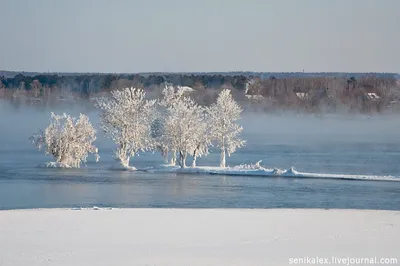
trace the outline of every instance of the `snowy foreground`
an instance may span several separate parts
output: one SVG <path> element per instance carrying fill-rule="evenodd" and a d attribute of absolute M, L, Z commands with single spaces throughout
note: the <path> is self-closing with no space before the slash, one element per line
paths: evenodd
<path fill-rule="evenodd" d="M 332 256 L 357 258 L 361 257 L 394 258 L 400 259 L 398 250 L 400 221 L 400 212 L 392 211 L 289 209 L 250 210 L 234 209 L 94 209 L 57 209 L 0 211 L 0 265 L 76 265 L 141 265 L 199 266 L 210 265 L 289 265 L 290 258 L 317 257 L 332 259 Z"/>
<path fill-rule="evenodd" d="M 308 173 L 296 171 L 294 168 L 286 169 L 280 169 L 276 168 L 272 169 L 265 168 L 261 166 L 249 165 L 243 165 L 223 168 L 219 167 L 194 167 L 182 168 L 175 166 L 167 165 L 163 165 L 158 167 L 149 167 L 151 168 L 141 169 L 148 172 L 171 172 L 182 173 L 201 174 L 224 175 L 254 176 L 265 177 L 285 177 L 308 178 L 342 179 L 357 180 L 393 181 L 400 181 L 400 178 L 389 176 L 358 175 L 335 174 L 319 173 Z"/>

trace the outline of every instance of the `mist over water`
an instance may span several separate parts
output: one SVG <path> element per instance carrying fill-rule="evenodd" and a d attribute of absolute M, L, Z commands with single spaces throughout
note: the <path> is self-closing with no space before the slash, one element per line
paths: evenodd
<path fill-rule="evenodd" d="M 245 112 L 239 122 L 243 127 L 242 138 L 246 140 L 246 145 L 228 158 L 228 165 L 234 165 L 244 163 L 253 163 L 263 159 L 263 165 L 272 168 L 288 168 L 292 166 L 303 171 L 352 174 L 399 175 L 400 169 L 396 164 L 400 159 L 400 146 L 399 141 L 400 117 L 392 115 L 318 115 L 289 113 L 273 114 L 257 112 Z M 36 157 L 42 159 L 43 163 L 52 159 L 35 150 L 34 146 L 30 143 L 29 138 L 34 132 L 44 128 L 49 124 L 51 111 L 59 114 L 65 112 L 77 117 L 81 113 L 88 115 L 93 125 L 98 128 L 99 118 L 97 110 L 93 108 L 74 106 L 49 110 L 39 110 L 28 107 L 24 107 L 17 109 L 6 103 L 0 103 L 0 129 L 2 133 L 0 140 L 0 151 L 10 152 L 10 156 L 14 156 L 21 152 L 36 152 Z M 101 161 L 111 159 L 114 143 L 108 139 L 98 130 L 96 144 L 102 157 Z M 218 165 L 219 148 L 211 147 L 211 155 L 197 159 L 199 165 Z M 141 157 L 151 156 L 154 160 L 154 164 L 162 164 L 162 159 L 156 151 L 155 154 L 147 153 L 132 159 L 132 164 L 141 163 Z"/>
<path fill-rule="evenodd" d="M 122 207 L 256 207 L 264 208 L 280 207 L 400 209 L 400 203 L 397 199 L 400 192 L 399 183 L 334 180 L 247 177 L 192 175 L 112 171 L 107 169 L 113 162 L 113 143 L 98 132 L 96 145 L 99 149 L 100 162 L 96 164 L 90 156 L 87 165 L 80 169 L 47 169 L 36 167 L 53 159 L 37 151 L 28 138 L 36 131 L 47 126 L 50 118 L 50 111 L 57 113 L 65 112 L 77 116 L 81 112 L 89 116 L 93 125 L 97 126 L 99 119 L 97 110 L 91 108 L 74 106 L 44 111 L 28 107 L 15 108 L 4 102 L 0 102 L 0 111 L 0 209 L 42 207 L 63 207 L 95 205 Z M 298 171 L 318 173 L 357 174 L 400 177 L 400 146 L 399 141 L 400 118 L 393 115 L 311 115 L 291 113 L 272 114 L 257 112 L 245 112 L 240 122 L 244 128 L 242 136 L 248 143 L 226 160 L 229 166 L 252 163 L 261 160 L 264 167 L 286 169 L 294 166 Z M 157 152 L 141 154 L 131 159 L 131 164 L 139 168 L 163 164 L 162 156 Z M 198 158 L 198 166 L 217 166 L 219 161 L 218 149 L 213 147 L 210 156 Z"/>

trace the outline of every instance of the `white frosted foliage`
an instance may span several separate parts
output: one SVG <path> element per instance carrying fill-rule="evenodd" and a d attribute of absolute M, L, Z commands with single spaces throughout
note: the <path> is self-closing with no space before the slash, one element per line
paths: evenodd
<path fill-rule="evenodd" d="M 209 117 L 209 122 L 211 126 L 211 133 L 217 147 L 219 147 L 221 151 L 220 162 L 220 167 L 226 167 L 226 152 L 229 156 L 235 152 L 237 148 L 244 146 L 245 142 L 239 138 L 239 135 L 243 129 L 236 121 L 240 119 L 242 109 L 232 97 L 230 90 L 225 89 L 219 93 L 217 100 L 211 107 L 207 109 Z"/>
<path fill-rule="evenodd" d="M 154 140 L 156 149 L 160 152 L 164 159 L 164 163 L 168 163 L 168 153 L 169 149 L 168 140 L 165 135 L 165 118 L 160 112 L 155 120 L 152 122 L 151 127 L 151 133 L 153 140 Z"/>
<path fill-rule="evenodd" d="M 185 90 L 181 89 L 181 87 L 166 86 L 163 90 L 162 92 L 163 96 L 163 98 L 160 103 L 160 105 L 165 107 L 167 108 L 172 106 L 177 102 L 183 98 L 183 94 L 185 93 Z"/>
<path fill-rule="evenodd" d="M 38 148 L 40 150 L 44 149 L 45 154 L 53 156 L 56 162 L 59 167 L 70 167 L 79 168 L 82 163 L 85 163 L 89 153 L 96 155 L 96 162 L 99 159 L 98 150 L 93 144 L 96 139 L 96 131 L 91 124 L 88 117 L 82 114 L 81 113 L 78 119 L 66 114 L 58 115 L 51 113 L 51 123 L 45 130 L 41 130 L 33 135 L 30 139 Z"/>
<path fill-rule="evenodd" d="M 165 161 L 169 160 L 168 159 L 168 152 L 172 153 L 170 164 L 172 165 L 176 165 L 176 155 L 177 151 L 175 145 L 171 142 L 171 138 L 167 135 L 172 131 L 167 132 L 166 127 L 166 123 L 167 119 L 171 114 L 169 108 L 172 108 L 177 102 L 181 101 L 185 92 L 181 87 L 176 87 L 167 85 L 162 91 L 163 99 L 159 103 L 160 110 L 159 110 L 157 119 L 153 125 L 153 134 L 157 143 L 157 147 L 163 156 Z"/>
<path fill-rule="evenodd" d="M 140 152 L 142 152 L 154 149 L 154 141 L 151 135 L 151 125 L 155 118 L 156 113 L 155 106 L 156 100 L 145 100 L 145 93 L 142 89 L 130 88 L 112 91 L 110 97 L 97 98 L 96 106 L 102 110 L 101 115 L 101 127 L 107 137 L 111 139 L 117 144 L 117 148 L 115 152 L 115 159 L 125 167 L 129 167 L 129 159 Z"/>
<path fill-rule="evenodd" d="M 167 108 L 167 115 L 165 121 L 165 132 L 171 151 L 179 153 L 179 164 L 181 168 L 186 168 L 186 159 L 188 154 L 192 154 L 198 144 L 199 135 L 201 134 L 200 128 L 204 118 L 204 109 L 193 101 L 193 100 L 187 97 L 181 97 L 174 102 L 175 103 Z"/>
<path fill-rule="evenodd" d="M 197 123 L 196 137 L 193 149 L 191 153 L 193 159 L 192 163 L 192 167 L 196 167 L 196 161 L 198 157 L 200 157 L 205 156 L 209 154 L 209 148 L 211 145 L 212 140 L 212 136 L 211 132 L 212 128 L 210 124 L 209 117 L 207 114 L 203 114 L 201 119 L 198 120 Z"/>

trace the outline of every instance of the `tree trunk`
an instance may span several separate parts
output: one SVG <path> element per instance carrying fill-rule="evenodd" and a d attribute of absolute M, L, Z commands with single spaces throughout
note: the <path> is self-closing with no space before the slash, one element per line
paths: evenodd
<path fill-rule="evenodd" d="M 194 156 L 193 159 L 192 163 L 192 167 L 195 168 L 196 166 L 196 162 L 197 156 Z"/>
<path fill-rule="evenodd" d="M 168 161 L 168 148 L 164 148 L 166 149 L 162 149 L 162 155 L 164 159 L 164 161 L 167 165 Z"/>
<path fill-rule="evenodd" d="M 193 154 L 193 158 L 192 165 L 193 168 L 196 167 L 197 154 L 197 150 L 196 148 Z"/>
<path fill-rule="evenodd" d="M 122 145 L 117 149 L 116 154 L 116 158 L 115 158 L 121 165 L 121 166 L 125 167 L 129 167 L 129 164 L 130 156 L 127 155 L 127 153 L 126 149 L 124 145 Z"/>
<path fill-rule="evenodd" d="M 225 149 L 223 146 L 221 149 L 220 163 L 220 167 L 221 167 L 225 168 L 226 166 Z"/>
<path fill-rule="evenodd" d="M 69 159 L 67 158 L 62 157 L 60 160 L 56 160 L 56 162 L 66 166 L 77 168 L 80 168 L 74 165 L 73 164 L 71 160 L 67 160 Z"/>
<path fill-rule="evenodd" d="M 172 153 L 172 157 L 170 163 L 171 165 L 175 166 L 176 164 L 176 151 L 173 151 Z"/>
<path fill-rule="evenodd" d="M 129 156 L 124 157 L 126 158 L 119 158 L 119 161 L 123 167 L 129 167 L 129 163 L 130 159 Z"/>
<path fill-rule="evenodd" d="M 180 158 L 179 163 L 181 168 L 186 168 L 186 161 L 187 153 L 185 152 L 180 152 L 180 156 L 179 160 Z"/>

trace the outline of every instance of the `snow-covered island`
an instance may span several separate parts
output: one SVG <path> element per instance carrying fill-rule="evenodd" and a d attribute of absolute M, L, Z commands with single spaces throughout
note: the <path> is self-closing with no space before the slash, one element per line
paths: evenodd
<path fill-rule="evenodd" d="M 122 265 L 144 266 L 149 265 L 165 266 L 244 265 L 290 265 L 290 260 L 320 258 L 329 259 L 358 259 L 371 260 L 392 259 L 391 265 L 397 265 L 394 260 L 400 261 L 398 249 L 400 220 L 400 211 L 338 210 L 297 209 L 170 209 L 104 209 L 96 207 L 92 209 L 44 209 L 0 211 L 0 265 L 29 266 L 55 265 L 59 266 Z M 378 265 L 364 262 L 356 265 Z M 337 262 L 335 265 L 351 265 Z M 310 265 L 304 262 L 296 265 Z"/>
<path fill-rule="evenodd" d="M 160 151 L 166 162 L 168 162 L 168 153 L 173 154 L 170 163 L 174 165 L 178 164 L 182 168 L 186 168 L 187 156 L 192 156 L 192 167 L 196 167 L 196 158 L 208 155 L 210 147 L 216 147 L 220 152 L 220 167 L 226 167 L 226 157 L 244 145 L 245 141 L 238 137 L 243 129 L 238 123 L 242 109 L 233 98 L 230 91 L 226 89 L 221 91 L 216 102 L 209 107 L 199 105 L 190 97 L 185 95 L 186 90 L 182 87 L 166 86 L 163 92 L 163 98 L 148 100 L 145 93 L 142 89 L 130 88 L 112 91 L 110 96 L 95 98 L 96 106 L 100 111 L 100 128 L 106 137 L 114 141 L 116 145 L 114 157 L 120 167 L 129 170 L 137 170 L 130 165 L 130 159 L 141 152 L 152 151 Z M 30 139 L 40 151 L 43 147 L 46 155 L 51 155 L 55 161 L 48 164 L 50 167 L 79 168 L 81 164 L 86 162 L 87 154 L 94 153 L 98 161 L 98 149 L 92 144 L 96 139 L 96 131 L 89 121 L 88 117 L 81 113 L 78 119 L 66 114 L 58 115 L 51 113 L 51 123 L 47 128 L 36 133 Z"/>

